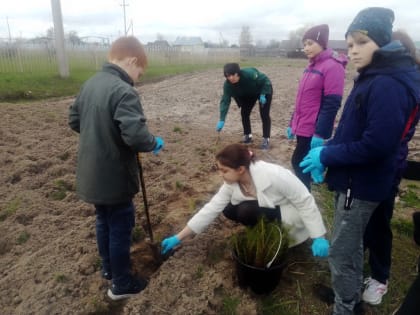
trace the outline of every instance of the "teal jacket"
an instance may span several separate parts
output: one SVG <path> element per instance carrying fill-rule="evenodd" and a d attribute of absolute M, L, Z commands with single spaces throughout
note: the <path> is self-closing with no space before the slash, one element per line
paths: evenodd
<path fill-rule="evenodd" d="M 224 122 L 229 109 L 232 97 L 237 100 L 243 98 L 253 98 L 257 99 L 261 94 L 267 95 L 268 94 L 272 94 L 272 87 L 271 83 L 269 79 L 265 74 L 260 72 L 255 68 L 244 68 L 240 70 L 240 79 L 238 83 L 232 85 L 227 79 L 224 83 L 223 90 L 223 95 L 220 102 L 220 120 Z M 238 106 L 242 106 L 239 103 Z"/>
<path fill-rule="evenodd" d="M 74 103 L 69 108 L 69 124 L 72 129 L 79 133 L 79 146 L 76 176 L 77 180 L 77 193 L 80 198 L 89 203 L 107 205 L 116 204 L 130 201 L 139 190 L 139 182 L 136 152 L 148 152 L 153 150 L 156 144 L 155 138 L 149 131 L 137 91 L 133 88 L 133 82 L 126 72 L 114 64 L 106 63 L 100 71 L 84 83 Z"/>

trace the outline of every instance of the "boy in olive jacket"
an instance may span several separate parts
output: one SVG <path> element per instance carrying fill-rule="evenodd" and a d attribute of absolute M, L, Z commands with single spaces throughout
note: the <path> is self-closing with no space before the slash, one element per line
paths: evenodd
<path fill-rule="evenodd" d="M 108 57 L 108 61 L 98 73 L 84 83 L 74 103 L 69 110 L 69 126 L 80 135 L 77 168 L 77 194 L 83 201 L 94 204 L 96 211 L 96 231 L 98 248 L 102 261 L 102 277 L 113 281 L 107 295 L 114 300 L 126 298 L 142 291 L 147 285 L 147 280 L 134 278 L 130 272 L 130 249 L 131 233 L 135 223 L 135 212 L 132 199 L 139 190 L 139 183 L 137 159 L 137 153 L 153 151 L 156 155 L 164 146 L 162 138 L 153 136 L 148 130 L 138 94 L 133 85 L 143 73 L 148 61 L 142 45 L 135 37 L 121 37 L 112 44 Z"/>

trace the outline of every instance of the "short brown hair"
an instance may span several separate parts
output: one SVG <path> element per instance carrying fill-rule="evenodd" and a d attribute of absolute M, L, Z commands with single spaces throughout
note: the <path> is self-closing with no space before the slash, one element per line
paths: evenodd
<path fill-rule="evenodd" d="M 121 60 L 128 57 L 136 57 L 137 59 L 136 65 L 143 67 L 141 68 L 146 68 L 147 64 L 147 57 L 143 46 L 137 38 L 133 36 L 124 36 L 126 37 L 121 37 L 114 41 L 111 46 L 110 50 L 108 54 L 108 60 Z"/>

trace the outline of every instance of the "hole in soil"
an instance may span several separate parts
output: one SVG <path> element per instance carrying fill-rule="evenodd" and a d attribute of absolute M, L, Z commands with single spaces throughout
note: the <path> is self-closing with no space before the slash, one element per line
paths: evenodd
<path fill-rule="evenodd" d="M 132 270 L 135 275 L 148 279 L 155 273 L 163 262 L 165 258 L 160 254 L 160 250 L 161 250 L 159 245 L 146 240 L 136 243 L 132 247 L 131 255 L 132 265 Z"/>

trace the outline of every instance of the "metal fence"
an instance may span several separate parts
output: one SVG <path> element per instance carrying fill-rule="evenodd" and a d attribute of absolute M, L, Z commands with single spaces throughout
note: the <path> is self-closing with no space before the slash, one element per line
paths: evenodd
<path fill-rule="evenodd" d="M 53 41 L 49 40 L 34 43 L 17 41 L 13 42 L 0 41 L 0 73 L 28 73 L 40 71 L 58 73 L 58 66 Z M 239 49 L 229 48 L 224 49 L 218 48 L 188 47 L 159 47 L 146 45 L 145 48 L 150 63 L 168 64 L 191 63 L 213 63 L 234 60 L 239 60 L 240 54 Z M 109 45 L 97 44 L 66 45 L 66 53 L 68 60 L 70 72 L 75 69 L 98 70 L 106 59 L 107 53 L 109 49 Z"/>

